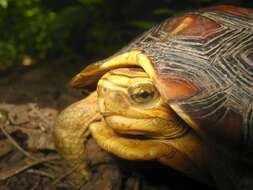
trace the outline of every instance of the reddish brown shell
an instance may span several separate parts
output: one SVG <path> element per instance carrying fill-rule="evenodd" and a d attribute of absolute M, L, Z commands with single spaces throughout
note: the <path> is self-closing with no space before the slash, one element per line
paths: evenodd
<path fill-rule="evenodd" d="M 253 9 L 249 9 L 230 6 L 216 6 L 213 7 L 191 12 L 181 16 L 168 19 L 144 34 L 118 53 L 118 55 L 129 51 L 138 50 L 143 52 L 151 61 L 155 72 L 156 78 L 155 82 L 158 90 L 176 112 L 204 138 L 234 146 L 253 147 Z M 88 68 L 84 72 L 89 71 L 97 79 L 105 70 L 102 72 L 98 69 L 100 65 L 107 61 L 102 61 Z M 88 79 L 80 75 L 71 82 L 75 85 Z M 125 68 L 128 63 L 124 63 Z"/>
<path fill-rule="evenodd" d="M 155 30 L 149 34 L 150 38 L 155 36 L 156 39 L 151 42 L 145 43 L 149 45 L 149 48 L 142 48 L 152 61 L 159 80 L 157 87 L 175 111 L 202 135 L 213 140 L 222 141 L 230 145 L 239 145 L 243 144 L 252 146 L 253 140 L 253 36 L 253 10 L 229 6 L 217 6 L 186 14 L 182 16 L 167 20 L 159 26 L 159 30 Z M 145 46 L 143 40 L 140 40 L 141 46 Z"/>

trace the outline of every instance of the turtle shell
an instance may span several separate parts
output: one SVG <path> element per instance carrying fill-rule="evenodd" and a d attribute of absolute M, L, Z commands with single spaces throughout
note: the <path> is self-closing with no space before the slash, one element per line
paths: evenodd
<path fill-rule="evenodd" d="M 89 84 L 97 80 L 107 71 L 115 68 L 137 66 L 141 66 L 149 75 L 153 80 L 159 92 L 178 115 L 182 118 L 201 136 L 214 142 L 221 142 L 232 147 L 244 146 L 244 150 L 248 150 L 252 149 L 253 143 L 253 9 L 249 9 L 230 6 L 223 6 L 221 5 L 190 12 L 180 16 L 167 19 L 159 25 L 154 27 L 135 40 L 116 54 L 105 60 L 90 65 L 75 77 L 70 84 L 75 87 L 81 87 Z"/>

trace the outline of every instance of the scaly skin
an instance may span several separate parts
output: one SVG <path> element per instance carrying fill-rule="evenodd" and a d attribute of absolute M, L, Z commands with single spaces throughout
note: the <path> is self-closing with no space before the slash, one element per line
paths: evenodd
<path fill-rule="evenodd" d="M 74 170 L 70 174 L 70 179 L 74 186 L 81 186 L 89 177 L 89 171 L 86 164 L 84 155 L 85 151 L 85 133 L 87 133 L 89 124 L 102 117 L 101 116 L 98 111 L 97 102 L 97 94 L 98 93 L 94 92 L 86 98 L 82 100 L 71 105 L 62 112 L 59 116 L 57 120 L 53 131 L 55 142 L 56 147 L 59 152 L 63 157 L 70 168 L 70 170 Z"/>
<path fill-rule="evenodd" d="M 78 102 L 70 106 L 61 113 L 55 127 L 54 132 L 57 148 L 70 167 L 78 167 L 71 176 L 74 183 L 78 185 L 88 179 L 89 173 L 88 169 L 85 164 L 84 152 L 85 148 L 84 141 L 85 141 L 84 134 L 88 131 L 88 126 L 93 137 L 101 148 L 119 157 L 130 160 L 157 160 L 164 164 L 176 169 L 195 179 L 209 184 L 212 180 L 209 175 L 207 167 L 207 154 L 205 145 L 202 141 L 168 106 L 156 91 L 152 81 L 142 69 L 131 68 L 125 69 L 111 70 L 100 79 L 97 90 L 98 98 L 95 92 L 85 99 Z M 131 97 L 132 92 L 139 88 L 144 84 L 149 91 L 150 86 L 154 93 L 151 99 L 143 103 L 143 98 L 137 104 Z"/>

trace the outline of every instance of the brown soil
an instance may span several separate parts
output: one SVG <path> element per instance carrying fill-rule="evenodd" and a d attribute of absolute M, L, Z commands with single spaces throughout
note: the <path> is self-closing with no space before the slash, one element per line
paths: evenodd
<path fill-rule="evenodd" d="M 76 73 L 81 69 L 81 66 L 75 66 L 58 61 L 56 64 L 42 64 L 23 70 L 1 74 L 0 79 L 0 190 L 15 190 L 74 189 L 66 179 L 69 172 L 61 158 L 55 150 L 51 131 L 59 111 L 68 105 L 86 96 L 87 92 L 70 89 L 66 88 L 67 81 Z M 197 189 L 214 190 L 214 189 L 194 181 L 167 167 L 161 165 L 155 162 L 137 162 L 121 160 L 103 151 L 98 147 L 93 139 L 89 139 L 86 152 L 89 165 L 92 172 L 91 179 L 80 189 L 91 190 L 190 190 Z"/>

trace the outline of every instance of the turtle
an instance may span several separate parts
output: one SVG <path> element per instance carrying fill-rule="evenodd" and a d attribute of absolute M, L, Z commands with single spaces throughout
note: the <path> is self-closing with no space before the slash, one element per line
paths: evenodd
<path fill-rule="evenodd" d="M 91 64 L 74 77 L 70 82 L 71 87 L 82 88 L 92 84 L 97 84 L 96 90 L 87 97 L 71 105 L 60 114 L 54 128 L 55 145 L 70 166 L 77 166 L 72 178 L 79 182 L 88 178 L 89 174 L 84 155 L 86 135 L 90 133 L 101 148 L 119 157 L 129 160 L 156 160 L 185 174 L 190 177 L 205 183 L 216 186 L 221 189 L 249 190 L 253 188 L 253 9 L 224 5 L 219 5 L 188 12 L 168 19 L 147 31 L 111 57 Z"/>

